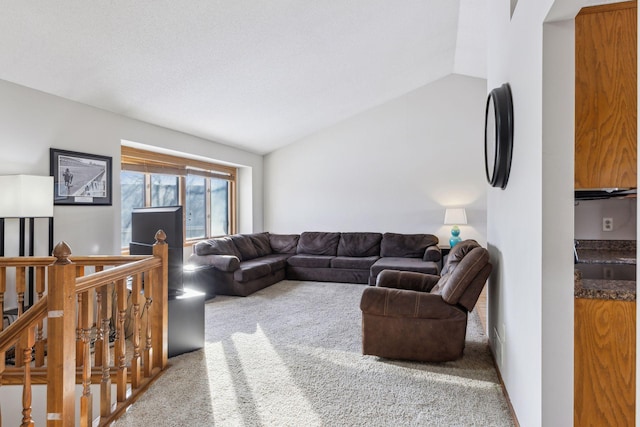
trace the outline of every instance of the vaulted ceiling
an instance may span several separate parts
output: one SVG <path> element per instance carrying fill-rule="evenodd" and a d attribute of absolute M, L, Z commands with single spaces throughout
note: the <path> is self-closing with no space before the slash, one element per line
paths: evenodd
<path fill-rule="evenodd" d="M 5 3 L 0 18 L 0 78 L 58 96 L 261 154 L 266 153 L 452 73 L 486 78 L 486 0 L 155 0 L 131 1 L 25 0 Z"/>

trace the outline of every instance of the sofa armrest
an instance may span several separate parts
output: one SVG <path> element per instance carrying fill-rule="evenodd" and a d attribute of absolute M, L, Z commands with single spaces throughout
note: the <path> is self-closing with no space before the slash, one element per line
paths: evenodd
<path fill-rule="evenodd" d="M 431 245 L 433 246 L 428 246 L 425 251 L 423 258 L 424 261 L 432 261 L 437 262 L 441 260 L 442 258 L 442 253 L 440 248 L 436 245 Z"/>
<path fill-rule="evenodd" d="M 188 259 L 188 263 L 203 266 L 210 266 L 225 272 L 232 272 L 238 269 L 240 265 L 240 261 L 238 257 L 231 255 L 201 255 L 191 254 Z"/>
<path fill-rule="evenodd" d="M 402 289 L 428 293 L 436 285 L 440 278 L 440 276 L 408 271 L 388 270 L 382 270 L 377 277 L 376 286 L 380 287 Z"/>
<path fill-rule="evenodd" d="M 360 306 L 361 310 L 364 314 L 380 316 L 428 319 L 447 319 L 456 318 L 467 315 L 460 308 L 446 303 L 439 295 L 408 290 L 374 287 L 369 287 L 364 290 L 361 300 Z"/>

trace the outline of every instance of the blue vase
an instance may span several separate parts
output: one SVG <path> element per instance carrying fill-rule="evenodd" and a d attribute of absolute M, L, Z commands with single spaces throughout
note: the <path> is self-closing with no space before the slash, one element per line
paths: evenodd
<path fill-rule="evenodd" d="M 462 240 L 460 236 L 460 230 L 458 226 L 454 225 L 451 230 L 451 238 L 449 239 L 450 247 L 452 248 L 458 243 Z"/>

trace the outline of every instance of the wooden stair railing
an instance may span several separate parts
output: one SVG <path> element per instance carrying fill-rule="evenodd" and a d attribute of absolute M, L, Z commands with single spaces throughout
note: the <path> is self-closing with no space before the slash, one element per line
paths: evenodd
<path fill-rule="evenodd" d="M 75 384 L 81 384 L 80 409 L 80 426 L 93 425 L 92 384 L 100 386 L 100 425 L 108 425 L 125 411 L 167 367 L 168 355 L 167 246 L 165 233 L 161 229 L 157 234 L 152 256 L 95 256 L 71 257 L 71 250 L 65 242 L 59 243 L 54 250 L 54 257 L 28 257 L 0 258 L 0 311 L 4 308 L 8 269 L 14 269 L 18 295 L 26 267 L 34 267 L 37 301 L 4 330 L 0 322 L 0 387 L 0 393 L 9 386 L 22 385 L 22 426 L 35 425 L 32 410 L 32 384 L 46 384 L 46 413 L 44 418 L 47 426 L 75 426 Z M 14 348 L 14 367 L 7 366 L 4 355 L 10 348 Z M 131 315 L 130 345 L 128 349 L 126 325 L 129 311 Z M 115 388 L 115 405 L 112 401 L 112 384 Z M 0 402 L 0 427 L 2 422 L 2 406 Z M 90 269 L 96 271 L 85 276 L 85 271 Z M 110 337 L 114 337 L 112 350 L 110 347 Z"/>

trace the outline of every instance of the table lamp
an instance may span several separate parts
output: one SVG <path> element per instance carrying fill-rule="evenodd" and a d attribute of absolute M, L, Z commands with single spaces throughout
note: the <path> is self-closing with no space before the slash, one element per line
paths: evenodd
<path fill-rule="evenodd" d="M 453 225 L 451 232 L 451 238 L 449 239 L 450 247 L 453 248 L 457 243 L 461 241 L 459 225 L 466 225 L 467 221 L 466 212 L 464 208 L 447 208 L 445 212 L 444 225 Z"/>

